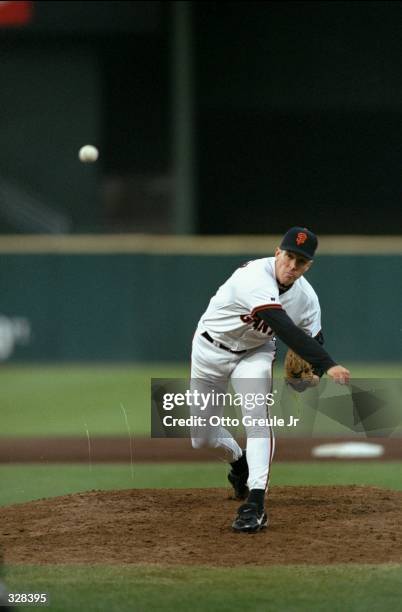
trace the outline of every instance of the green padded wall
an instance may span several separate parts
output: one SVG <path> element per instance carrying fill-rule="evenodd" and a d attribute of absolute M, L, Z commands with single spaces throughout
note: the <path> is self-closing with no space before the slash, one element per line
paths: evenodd
<path fill-rule="evenodd" d="M 31 342 L 26 346 L 17 346 L 11 359 L 19 361 L 133 360 L 138 361 L 181 361 L 189 359 L 191 338 L 197 321 L 215 290 L 241 262 L 253 258 L 249 255 L 214 256 L 210 255 L 147 255 L 135 254 L 109 255 L 19 255 L 3 254 L 0 260 L 0 276 L 1 290 L 0 313 L 9 317 L 26 317 L 31 327 Z M 323 314 L 323 327 L 328 349 L 336 359 L 365 361 L 401 359 L 401 310 L 402 286 L 398 281 L 402 260 L 399 255 L 370 256 L 366 255 L 340 256 L 322 255 L 315 263 L 308 276 L 320 297 Z"/>

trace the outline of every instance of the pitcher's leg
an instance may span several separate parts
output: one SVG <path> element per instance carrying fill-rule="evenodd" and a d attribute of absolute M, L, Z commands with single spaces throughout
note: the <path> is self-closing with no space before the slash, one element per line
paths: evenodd
<path fill-rule="evenodd" d="M 221 459 L 231 462 L 238 460 L 242 454 L 242 450 L 230 432 L 220 424 L 210 424 L 210 418 L 216 416 L 222 418 L 224 411 L 224 405 L 213 400 L 217 393 L 225 393 L 227 389 L 227 382 L 225 385 L 199 379 L 191 379 L 191 390 L 193 394 L 195 391 L 201 394 L 203 398 L 207 398 L 209 393 L 210 398 L 207 404 L 202 410 L 198 407 L 192 406 L 190 412 L 193 417 L 200 417 L 203 419 L 202 424 L 191 427 L 191 441 L 193 449 L 207 448 L 222 449 Z"/>
<path fill-rule="evenodd" d="M 216 347 L 200 336 L 195 336 L 193 343 L 191 377 L 191 393 L 197 392 L 202 404 L 202 409 L 198 406 L 191 406 L 191 415 L 200 416 L 205 420 L 205 425 L 192 427 L 191 430 L 192 446 L 197 449 L 205 447 L 222 449 L 224 459 L 231 462 L 235 461 L 241 457 L 242 450 L 230 432 L 220 425 L 212 425 L 208 422 L 212 416 L 222 417 L 224 412 L 224 399 L 217 400 L 217 394 L 226 394 L 231 370 L 233 369 L 230 358 L 220 349 Z"/>
<path fill-rule="evenodd" d="M 265 347 L 254 351 L 242 359 L 232 376 L 232 383 L 236 393 L 240 393 L 243 399 L 242 406 L 242 412 L 247 438 L 247 460 L 249 471 L 248 483 L 249 493 L 246 504 L 240 507 L 233 525 L 235 531 L 244 532 L 257 531 L 266 526 L 268 521 L 265 511 L 265 496 L 268 489 L 271 465 L 275 446 L 273 429 L 270 423 L 269 405 L 272 400 L 270 394 L 272 390 L 272 366 L 275 356 L 275 346 L 270 343 Z"/>
<path fill-rule="evenodd" d="M 247 460 L 249 468 L 248 486 L 250 490 L 257 489 L 267 491 L 269 484 L 270 471 L 275 445 L 274 435 L 272 427 L 269 427 L 268 432 L 264 432 L 264 437 L 254 437 L 251 435 L 247 437 Z"/>
<path fill-rule="evenodd" d="M 232 375 L 232 384 L 236 393 L 240 393 L 243 399 L 242 406 L 242 415 L 250 424 L 245 426 L 247 441 L 247 460 L 249 468 L 249 476 L 248 485 L 250 490 L 255 488 L 264 490 L 268 488 L 270 469 L 275 447 L 273 427 L 269 424 L 270 418 L 269 406 L 273 401 L 269 395 L 272 391 L 272 368 L 275 357 L 275 346 L 272 341 L 263 347 L 252 352 L 241 360 Z M 255 421 L 261 420 L 265 421 L 263 425 Z"/>
<path fill-rule="evenodd" d="M 242 397 L 247 397 L 247 404 L 242 404 L 242 414 L 245 427 L 247 442 L 246 446 L 247 460 L 249 470 L 248 485 L 249 489 L 268 489 L 270 470 L 275 448 L 275 441 L 273 428 L 270 423 L 270 416 L 269 407 L 260 399 L 269 395 L 271 388 L 271 383 L 269 379 L 233 379 L 232 383 L 236 393 L 241 393 Z M 253 403 L 250 397 L 255 397 L 259 400 Z"/>

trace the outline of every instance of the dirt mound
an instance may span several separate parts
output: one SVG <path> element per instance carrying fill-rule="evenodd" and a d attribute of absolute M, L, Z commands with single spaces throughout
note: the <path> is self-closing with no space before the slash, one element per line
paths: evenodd
<path fill-rule="evenodd" d="M 257 534 L 239 534 L 231 532 L 231 524 L 239 504 L 228 496 L 227 489 L 159 489 L 95 491 L 42 500 L 0 508 L 0 542 L 6 563 L 139 563 L 149 563 L 222 566 L 306 563 L 310 564 L 402 562 L 402 492 L 366 487 L 351 486 L 347 487 L 272 487 L 267 505 L 270 518 L 270 528 Z"/>

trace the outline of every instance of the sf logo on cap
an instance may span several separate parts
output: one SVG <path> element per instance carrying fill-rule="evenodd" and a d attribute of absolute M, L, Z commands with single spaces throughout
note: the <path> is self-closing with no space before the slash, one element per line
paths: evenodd
<path fill-rule="evenodd" d="M 297 245 L 301 245 L 305 243 L 308 237 L 306 233 L 302 232 L 300 232 L 297 234 L 296 241 Z"/>

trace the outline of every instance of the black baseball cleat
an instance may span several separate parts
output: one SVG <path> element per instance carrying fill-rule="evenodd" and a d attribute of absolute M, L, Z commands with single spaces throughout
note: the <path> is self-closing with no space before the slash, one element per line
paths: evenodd
<path fill-rule="evenodd" d="M 232 525 L 232 529 L 236 532 L 255 533 L 268 526 L 268 518 L 264 509 L 259 513 L 257 504 L 252 502 L 248 502 L 239 507 L 237 516 Z"/>
<path fill-rule="evenodd" d="M 247 465 L 246 454 L 244 450 L 242 457 L 238 461 L 231 463 L 232 468 L 228 475 L 228 479 L 234 490 L 234 496 L 236 500 L 243 500 L 247 498 L 249 493 L 247 482 L 249 476 L 248 463 Z"/>

